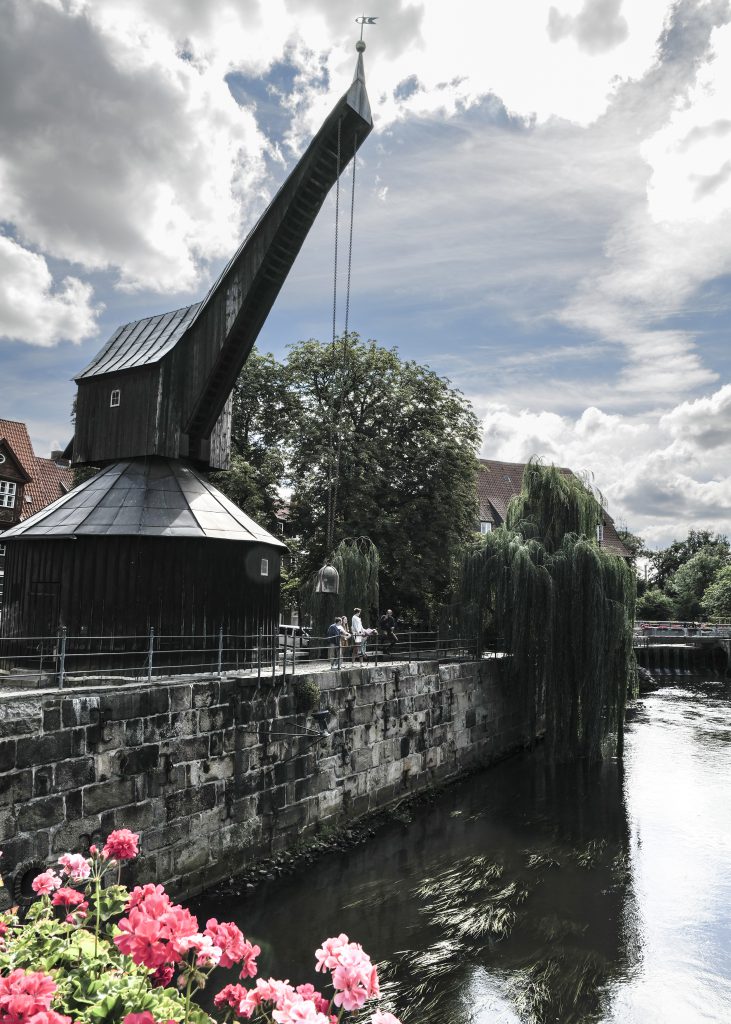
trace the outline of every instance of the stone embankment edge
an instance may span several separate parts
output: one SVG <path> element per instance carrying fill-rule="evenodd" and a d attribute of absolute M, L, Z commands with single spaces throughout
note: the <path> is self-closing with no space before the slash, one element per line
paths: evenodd
<path fill-rule="evenodd" d="M 6 871 L 30 860 L 50 862 L 66 850 L 80 850 L 115 828 L 128 827 L 142 834 L 142 854 L 130 880 L 157 880 L 181 896 L 190 896 L 265 861 L 274 864 L 310 836 L 316 848 L 323 828 L 347 831 L 371 814 L 491 761 L 530 742 L 529 725 L 497 662 L 436 664 L 422 662 L 304 676 L 318 683 L 322 710 L 330 709 L 328 736 L 320 736 L 317 720 L 296 711 L 292 678 L 257 682 L 239 677 L 161 680 L 151 685 L 12 695 L 0 705 L 0 840 Z"/>

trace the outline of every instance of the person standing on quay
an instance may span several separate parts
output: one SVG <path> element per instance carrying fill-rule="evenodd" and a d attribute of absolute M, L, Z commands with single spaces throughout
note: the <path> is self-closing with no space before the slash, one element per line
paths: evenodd
<path fill-rule="evenodd" d="M 361 616 L 361 609 L 357 607 L 353 610 L 351 622 L 351 631 L 353 639 L 352 650 L 352 662 L 354 663 L 357 656 L 362 663 L 364 661 L 365 647 L 367 640 L 367 634 L 363 626 Z"/>
<path fill-rule="evenodd" d="M 380 617 L 380 625 L 384 647 L 388 641 L 388 653 L 392 658 L 399 637 L 395 634 L 396 621 L 393 615 L 393 611 L 389 608 L 386 613 Z"/>
<path fill-rule="evenodd" d="M 343 632 L 340 617 L 335 617 L 332 624 L 328 627 L 326 635 L 330 652 L 330 668 L 335 669 L 339 667 L 340 659 L 340 645 Z"/>

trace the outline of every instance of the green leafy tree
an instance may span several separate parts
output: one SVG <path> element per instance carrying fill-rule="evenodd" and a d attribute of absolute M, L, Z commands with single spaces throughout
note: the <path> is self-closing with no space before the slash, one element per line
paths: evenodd
<path fill-rule="evenodd" d="M 701 601 L 706 590 L 710 585 L 719 570 L 728 563 L 728 556 L 721 553 L 717 545 L 710 545 L 702 548 L 697 552 L 675 572 L 668 584 L 668 589 L 675 597 L 677 617 L 684 619 L 697 619 L 701 614 Z"/>
<path fill-rule="evenodd" d="M 211 482 L 242 510 L 271 529 L 278 529 L 277 513 L 282 504 L 280 489 L 285 473 L 287 421 L 292 407 L 292 397 L 288 386 L 285 369 L 272 355 L 254 351 L 249 357 L 233 391 L 231 443 L 232 452 L 230 469 L 210 474 Z"/>
<path fill-rule="evenodd" d="M 637 599 L 636 608 L 636 617 L 641 620 L 664 621 L 677 618 L 674 599 L 656 587 L 650 587 Z"/>
<path fill-rule="evenodd" d="M 706 615 L 712 618 L 731 622 L 731 565 L 726 565 L 717 572 L 712 581 L 703 594 L 701 605 Z"/>
<path fill-rule="evenodd" d="M 667 548 L 658 551 L 651 554 L 649 559 L 652 566 L 653 583 L 662 590 L 665 590 L 668 584 L 679 568 L 701 550 L 707 548 L 716 554 L 722 554 L 727 560 L 731 552 L 731 546 L 728 539 L 720 534 L 713 535 L 710 531 L 690 529 L 687 539 L 680 541 L 675 541 Z"/>
<path fill-rule="evenodd" d="M 423 620 L 429 618 L 436 604 L 446 600 L 453 586 L 459 550 L 472 534 L 477 518 L 475 485 L 479 436 L 478 422 L 468 401 L 444 379 L 425 366 L 401 360 L 395 348 L 388 349 L 350 333 L 334 346 L 311 339 L 291 346 L 287 361 L 287 380 L 292 400 L 287 436 L 289 469 L 291 531 L 301 538 L 306 554 L 301 563 L 303 582 L 317 569 L 340 540 L 368 536 L 380 555 L 380 606 L 389 606 Z M 330 508 L 333 524 L 331 544 L 327 528 Z"/>

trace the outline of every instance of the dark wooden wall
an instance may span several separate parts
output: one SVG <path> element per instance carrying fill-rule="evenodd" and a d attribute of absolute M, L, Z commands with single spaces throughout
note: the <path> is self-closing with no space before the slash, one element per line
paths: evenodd
<path fill-rule="evenodd" d="M 266 545 L 218 539 L 120 536 L 82 537 L 75 539 L 12 539 L 7 541 L 5 592 L 1 635 L 7 637 L 50 635 L 63 624 L 70 635 L 104 636 L 147 635 L 152 625 L 157 635 L 216 635 L 221 625 L 227 634 L 256 635 L 258 628 L 271 635 L 278 630 L 280 571 L 280 549 Z M 260 576 L 261 558 L 269 559 L 269 576 Z"/>
<path fill-rule="evenodd" d="M 124 458 L 148 455 L 179 456 L 176 434 L 161 434 L 159 428 L 160 412 L 159 363 L 145 367 L 80 380 L 77 394 L 74 448 L 74 462 L 99 465 Z M 120 389 L 120 406 L 113 408 L 109 406 L 112 389 Z M 168 399 L 174 405 L 174 395 L 168 395 Z"/>

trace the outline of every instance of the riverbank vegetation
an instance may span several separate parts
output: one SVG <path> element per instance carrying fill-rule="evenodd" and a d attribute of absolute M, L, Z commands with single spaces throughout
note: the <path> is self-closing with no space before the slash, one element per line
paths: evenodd
<path fill-rule="evenodd" d="M 645 558 L 647 569 L 638 579 L 637 618 L 647 620 L 697 620 L 703 618 L 727 620 L 731 617 L 731 544 L 727 537 L 704 530 L 691 529 L 685 539 L 673 541 L 667 548 L 652 552 L 642 547 L 639 553 Z"/>
<path fill-rule="evenodd" d="M 633 671 L 632 631 L 634 615 L 634 578 L 624 560 L 601 549 L 595 538 L 602 514 L 602 503 L 587 481 L 534 460 L 526 466 L 521 493 L 508 505 L 505 525 L 482 537 L 467 554 L 463 567 L 461 595 L 470 629 L 489 630 L 506 653 L 505 670 L 534 720 L 544 713 L 549 757 L 558 762 L 578 758 L 601 759 L 604 739 L 612 733 L 621 749 L 627 687 Z"/>
<path fill-rule="evenodd" d="M 224 985 L 212 1000 L 222 1020 L 244 1019 L 265 1024 L 327 1024 L 350 1020 L 370 1024 L 401 1024 L 387 1009 L 373 1008 L 380 994 L 377 970 L 362 947 L 343 934 L 325 940 L 315 954 L 314 970 L 326 976 L 333 995 L 324 995 L 309 982 L 295 987 L 285 980 L 257 978 L 260 947 L 246 939 L 236 924 L 209 919 L 203 930 L 188 909 L 173 903 L 162 886 L 151 883 L 129 890 L 119 883 L 123 864 L 137 857 L 139 836 L 124 828 L 111 833 L 102 849 L 92 846 L 88 857 L 74 853 L 62 854 L 57 864 L 39 873 L 31 882 L 36 898 L 22 922 L 13 912 L 0 915 L 0 1024 L 213 1024 L 213 1019 L 195 1000 L 218 968 L 236 969 L 238 981 Z"/>

